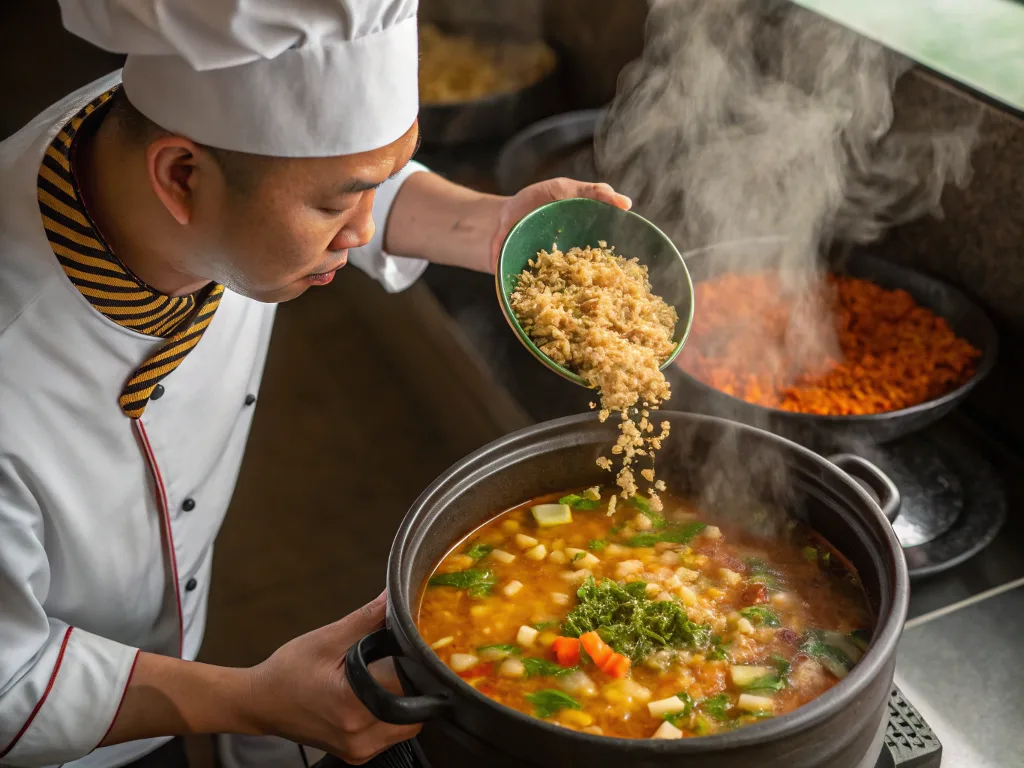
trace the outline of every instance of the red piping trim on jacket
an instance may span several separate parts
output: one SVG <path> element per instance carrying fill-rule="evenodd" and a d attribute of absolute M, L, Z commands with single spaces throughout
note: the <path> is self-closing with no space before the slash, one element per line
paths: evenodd
<path fill-rule="evenodd" d="M 160 505 L 164 520 L 170 554 L 174 591 L 176 601 L 179 629 L 179 658 L 183 653 L 183 633 L 184 627 L 182 606 L 180 594 L 178 569 L 166 491 L 156 459 L 143 424 L 141 418 L 134 421 L 138 428 L 157 487 L 158 493 L 158 501 Z"/>
<path fill-rule="evenodd" d="M 131 668 L 122 693 L 121 697 L 110 724 L 103 736 L 97 744 L 102 745 L 109 735 L 112 730 L 120 712 L 125 700 L 129 686 L 133 677 L 134 673 L 141 651 L 136 651 Z"/>
<path fill-rule="evenodd" d="M 53 670 L 43 694 L 35 706 L 27 720 L 15 736 L 11 743 L 2 751 L 0 751 L 0 758 L 4 757 L 11 751 L 26 732 L 36 716 L 45 702 L 53 686 L 57 675 L 62 663 L 65 652 L 73 627 L 69 626 L 65 633 Z"/>

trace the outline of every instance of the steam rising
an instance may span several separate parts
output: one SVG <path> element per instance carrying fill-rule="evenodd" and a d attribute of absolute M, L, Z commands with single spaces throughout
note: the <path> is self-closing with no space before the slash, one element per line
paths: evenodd
<path fill-rule="evenodd" d="M 898 77 L 912 66 L 908 60 L 871 41 L 784 0 L 654 0 L 643 57 L 624 70 L 617 94 L 595 143 L 598 168 L 682 244 L 692 247 L 769 235 L 784 235 L 789 241 L 784 249 L 735 249 L 724 259 L 759 260 L 763 265 L 811 269 L 835 238 L 862 243 L 874 241 L 890 226 L 938 211 L 942 189 L 949 180 L 963 185 L 969 178 L 969 154 L 974 137 L 974 126 L 930 135 L 893 132 L 892 90 Z"/>
<path fill-rule="evenodd" d="M 940 215 L 939 199 L 947 182 L 965 185 L 970 175 L 969 155 L 975 138 L 975 124 L 928 134 L 894 131 L 893 89 L 898 78 L 912 66 L 908 60 L 857 34 L 783 0 L 654 0 L 651 5 L 644 54 L 623 71 L 615 98 L 595 140 L 596 164 L 603 177 L 636 201 L 637 209 L 660 225 L 682 249 L 711 247 L 687 261 L 696 279 L 723 271 L 774 268 L 783 276 L 783 292 L 793 308 L 791 325 L 776 358 L 811 364 L 836 351 L 835 333 L 820 287 L 828 253 L 836 243 L 867 244 L 880 238 L 890 227 L 929 214 Z M 736 493 L 733 474 L 725 465 L 736 463 L 737 446 L 715 445 L 701 485 L 707 494 Z M 781 461 L 761 457 L 762 476 L 778 491 Z"/>

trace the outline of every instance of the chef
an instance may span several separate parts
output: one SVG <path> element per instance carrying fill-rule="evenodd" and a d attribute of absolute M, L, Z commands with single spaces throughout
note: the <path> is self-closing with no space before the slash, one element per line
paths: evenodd
<path fill-rule="evenodd" d="M 65 26 L 99 46 L 128 54 L 124 68 L 65 97 L 0 145 L 0 764 L 14 766 L 185 765 L 176 736 L 191 733 L 235 734 L 219 739 L 223 765 L 302 765 L 298 744 L 319 746 L 358 764 L 416 731 L 377 722 L 347 688 L 342 663 L 348 645 L 384 620 L 383 600 L 289 643 L 252 670 L 222 668 L 196 663 L 204 628 L 214 540 L 230 502 L 254 411 L 277 303 L 324 284 L 349 260 L 394 292 L 411 285 L 429 262 L 493 271 L 498 245 L 517 219 L 543 202 L 586 195 L 626 208 L 630 202 L 605 186 L 558 180 L 534 185 L 509 198 L 479 194 L 446 181 L 411 160 L 418 143 L 416 0 L 61 0 Z M 380 679 L 397 690 L 393 669 L 381 668 Z"/>

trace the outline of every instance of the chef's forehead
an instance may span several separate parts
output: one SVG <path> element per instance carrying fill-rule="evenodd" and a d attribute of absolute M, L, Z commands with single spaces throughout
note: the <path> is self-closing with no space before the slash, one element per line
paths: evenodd
<path fill-rule="evenodd" d="M 386 148 L 406 134 L 418 114 L 417 0 L 248 0 L 180 0 L 163 4 L 159 16 L 133 14 L 126 4 L 112 0 L 61 0 L 64 23 L 71 31 L 106 49 L 128 54 L 122 77 L 127 96 L 139 111 L 157 125 L 213 148 L 270 157 L 309 158 L 347 156 Z"/>

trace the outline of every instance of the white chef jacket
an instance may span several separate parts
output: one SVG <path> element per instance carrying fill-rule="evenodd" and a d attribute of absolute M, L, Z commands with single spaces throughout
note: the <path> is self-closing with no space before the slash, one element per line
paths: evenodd
<path fill-rule="evenodd" d="M 246 398 L 258 391 L 276 308 L 227 291 L 201 341 L 163 382 L 164 395 L 148 404 L 143 417 L 134 422 L 121 411 L 117 397 L 128 376 L 165 341 L 121 327 L 96 310 L 65 275 L 47 241 L 36 196 L 37 175 L 44 152 L 62 126 L 87 103 L 119 82 L 119 71 L 86 86 L 45 111 L 0 146 L 0 756 L 0 765 L 105 768 L 126 764 L 161 745 L 162 739 L 95 749 L 113 723 L 140 649 L 194 660 L 202 642 L 214 541 L 232 496 L 254 410 Z M 383 253 L 382 240 L 389 208 L 403 180 L 423 167 L 412 164 L 378 190 L 372 214 L 379 225 L 373 243 L 350 254 L 351 262 L 378 279 L 388 291 L 402 290 L 418 278 L 425 263 Z"/>

